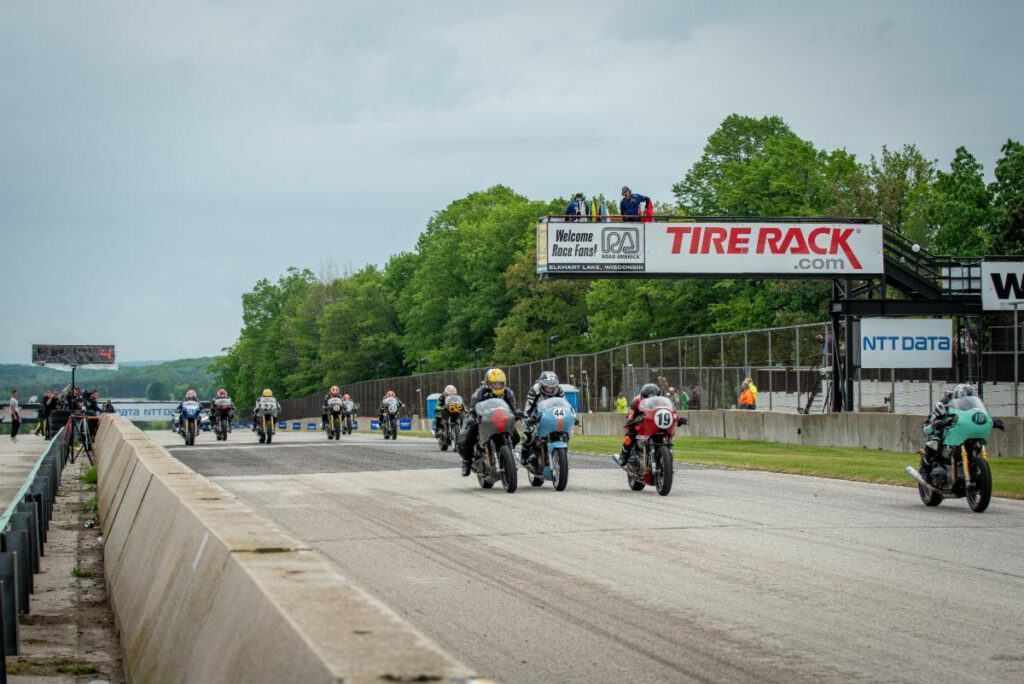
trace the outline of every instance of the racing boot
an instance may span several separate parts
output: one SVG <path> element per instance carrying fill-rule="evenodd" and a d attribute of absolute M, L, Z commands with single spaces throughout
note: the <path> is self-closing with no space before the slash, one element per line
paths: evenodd
<path fill-rule="evenodd" d="M 469 477 L 471 470 L 471 461 L 466 459 L 465 457 L 461 457 L 461 473 L 462 477 Z"/>
<path fill-rule="evenodd" d="M 613 456 L 613 460 L 618 466 L 623 467 L 627 464 L 631 453 L 632 440 L 627 436 L 621 447 L 620 453 Z"/>

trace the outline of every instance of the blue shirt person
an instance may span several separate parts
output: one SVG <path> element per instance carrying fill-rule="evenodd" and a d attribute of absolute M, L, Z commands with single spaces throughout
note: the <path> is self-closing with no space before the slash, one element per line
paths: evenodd
<path fill-rule="evenodd" d="M 620 212 L 623 216 L 638 216 L 640 212 L 639 209 L 641 203 L 651 203 L 650 198 L 639 194 L 633 194 L 628 186 L 623 186 L 622 191 L 622 199 L 619 204 Z"/>
<path fill-rule="evenodd" d="M 567 217 L 567 221 L 585 220 L 590 214 L 590 206 L 584 200 L 583 193 L 577 192 L 574 197 L 573 201 L 567 206 L 565 213 Z"/>

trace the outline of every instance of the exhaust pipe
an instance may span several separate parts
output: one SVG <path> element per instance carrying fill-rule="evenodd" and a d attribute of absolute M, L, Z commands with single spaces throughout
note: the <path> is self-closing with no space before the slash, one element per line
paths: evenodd
<path fill-rule="evenodd" d="M 907 466 L 905 469 L 907 473 L 921 485 L 934 492 L 941 493 L 938 489 L 929 483 L 922 477 L 918 471 L 911 466 Z"/>

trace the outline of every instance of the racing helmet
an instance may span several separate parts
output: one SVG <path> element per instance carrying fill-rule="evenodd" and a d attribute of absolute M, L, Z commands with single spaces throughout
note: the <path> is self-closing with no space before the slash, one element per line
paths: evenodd
<path fill-rule="evenodd" d="M 189 390 L 186 392 L 185 399 L 188 401 L 196 401 L 197 397 L 196 392 L 193 390 Z"/>
<path fill-rule="evenodd" d="M 444 390 L 444 394 L 448 396 L 457 394 L 457 391 L 454 385 L 448 384 Z"/>
<path fill-rule="evenodd" d="M 273 395 L 272 391 L 268 388 L 267 388 L 262 391 L 262 396 L 265 397 L 273 397 Z"/>
<path fill-rule="evenodd" d="M 969 384 L 959 384 L 954 387 L 952 396 L 956 399 L 965 397 L 974 396 L 976 395 L 974 388 Z"/>
<path fill-rule="evenodd" d="M 339 386 L 333 385 L 335 386 L 331 386 L 329 391 L 331 396 L 336 396 L 339 394 L 340 390 Z"/>
<path fill-rule="evenodd" d="M 660 388 L 657 384 L 653 383 L 648 383 L 643 385 L 640 391 L 640 396 L 643 398 L 648 398 L 654 396 L 660 396 L 661 392 Z"/>
<path fill-rule="evenodd" d="M 385 395 L 385 398 L 395 398 L 395 392 L 392 390 L 388 390 Z"/>
<path fill-rule="evenodd" d="M 485 381 L 487 385 L 496 396 L 501 396 L 504 390 L 506 381 L 506 377 L 503 371 L 498 368 L 493 368 L 488 370 L 485 376 Z"/>
<path fill-rule="evenodd" d="M 350 400 L 350 395 L 348 394 L 344 394 L 342 397 L 342 399 L 346 401 Z"/>
<path fill-rule="evenodd" d="M 225 389 L 219 389 L 217 393 L 217 397 L 222 399 L 227 397 L 227 393 Z"/>
<path fill-rule="evenodd" d="M 556 374 L 551 371 L 543 371 L 538 378 L 538 383 L 540 386 L 541 390 L 545 395 L 550 396 L 556 393 L 559 386 L 559 380 Z"/>

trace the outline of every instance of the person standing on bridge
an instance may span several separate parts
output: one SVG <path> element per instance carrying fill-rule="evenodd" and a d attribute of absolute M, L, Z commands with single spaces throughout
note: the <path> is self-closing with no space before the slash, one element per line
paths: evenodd
<path fill-rule="evenodd" d="M 619 202 L 620 213 L 623 217 L 622 221 L 628 221 L 630 216 L 640 216 L 640 206 L 642 203 L 651 204 L 650 198 L 639 194 L 633 194 L 628 186 L 623 186 L 621 191 L 623 199 Z"/>
<path fill-rule="evenodd" d="M 9 408 L 11 420 L 11 439 L 12 443 L 17 441 L 17 435 L 20 428 L 20 409 L 18 399 L 18 389 L 12 389 L 11 396 L 9 400 Z"/>
<path fill-rule="evenodd" d="M 587 221 L 587 218 L 590 214 L 590 206 L 584 200 L 583 192 L 577 192 L 574 197 L 573 201 L 567 206 L 565 213 L 567 217 L 566 221 L 574 222 L 575 221 Z"/>

